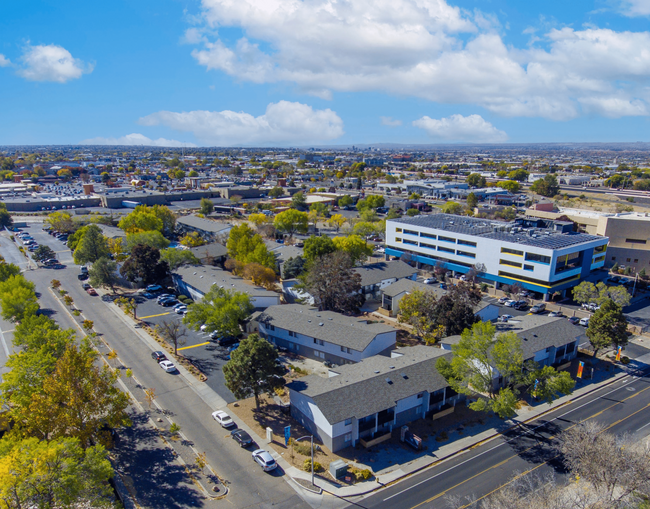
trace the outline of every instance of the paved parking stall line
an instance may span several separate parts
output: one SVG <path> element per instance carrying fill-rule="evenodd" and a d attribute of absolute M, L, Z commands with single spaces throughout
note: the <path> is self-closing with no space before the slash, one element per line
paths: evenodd
<path fill-rule="evenodd" d="M 163 316 L 171 314 L 171 312 L 167 312 L 165 313 L 164 313 L 152 315 L 141 317 L 138 318 L 141 320 L 142 320 L 155 317 Z"/>
<path fill-rule="evenodd" d="M 207 345 L 211 343 L 209 342 L 205 342 L 196 345 L 188 346 L 176 349 L 179 351 L 194 348 Z"/>

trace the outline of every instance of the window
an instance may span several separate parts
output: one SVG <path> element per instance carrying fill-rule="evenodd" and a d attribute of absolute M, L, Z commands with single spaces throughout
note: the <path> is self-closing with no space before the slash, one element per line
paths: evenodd
<path fill-rule="evenodd" d="M 534 271 L 534 266 L 530 265 L 524 264 L 523 269 L 527 271 Z"/>
<path fill-rule="evenodd" d="M 629 258 L 628 257 L 626 261 L 629 262 L 632 260 Z"/>
<path fill-rule="evenodd" d="M 275 329 L 274 325 L 268 324 L 267 326 L 269 330 L 274 331 L 275 331 Z"/>
<path fill-rule="evenodd" d="M 351 425 L 352 421 L 352 418 L 349 418 L 345 420 L 344 425 L 346 426 Z"/>
<path fill-rule="evenodd" d="M 478 246 L 477 245 L 476 242 L 467 241 L 467 240 L 458 239 L 457 242 L 458 244 L 463 245 L 474 247 Z"/>
<path fill-rule="evenodd" d="M 290 337 L 297 337 L 297 333 L 293 331 L 289 331 L 288 333 Z"/>
<path fill-rule="evenodd" d="M 352 437 L 352 434 L 350 433 L 348 433 L 344 435 L 344 442 L 350 442 Z"/>
<path fill-rule="evenodd" d="M 322 346 L 324 345 L 324 342 L 325 341 L 314 338 L 314 343 L 319 345 Z"/>
<path fill-rule="evenodd" d="M 593 263 L 599 263 L 605 260 L 605 255 L 601 255 L 593 260 Z M 639 260 L 635 260 L 636 263 Z"/>
<path fill-rule="evenodd" d="M 526 253 L 525 258 L 528 262 L 529 261 L 546 264 L 550 264 L 550 257 L 548 256 L 538 254 L 534 253 Z"/>
<path fill-rule="evenodd" d="M 502 247 L 501 249 L 501 253 L 514 255 L 517 256 L 523 256 L 523 251 L 520 251 L 508 248 Z"/>
<path fill-rule="evenodd" d="M 456 239 L 442 236 L 439 235 L 438 238 L 438 240 L 452 243 L 456 243 Z"/>
<path fill-rule="evenodd" d="M 612 261 L 615 261 L 616 259 L 616 257 L 612 257 Z"/>
<path fill-rule="evenodd" d="M 346 347 L 341 346 L 341 352 L 347 353 L 349 354 L 351 353 L 351 349 Z"/>
<path fill-rule="evenodd" d="M 628 243 L 639 244 L 646 244 L 647 242 L 646 240 L 640 239 L 626 239 L 627 244 Z"/>
<path fill-rule="evenodd" d="M 398 243 L 401 243 L 402 242 L 402 238 L 397 238 L 394 240 Z"/>
<path fill-rule="evenodd" d="M 420 242 L 420 247 L 422 247 L 434 250 L 436 249 L 436 246 L 431 244 L 423 243 L 425 242 Z"/>
<path fill-rule="evenodd" d="M 403 232 L 405 234 L 418 236 L 418 232 L 417 231 L 409 230 L 404 229 Z"/>
<path fill-rule="evenodd" d="M 421 393 L 417 395 L 417 399 L 422 399 L 423 397 L 423 393 Z"/>
<path fill-rule="evenodd" d="M 433 239 L 435 240 L 437 238 L 436 235 L 432 234 L 424 233 L 425 232 L 420 232 L 420 236 L 423 237 Z"/>
<path fill-rule="evenodd" d="M 455 254 L 455 250 L 447 248 L 440 246 L 438 248 L 439 251 L 449 252 L 447 253 Z"/>
<path fill-rule="evenodd" d="M 462 256 L 473 258 L 474 258 L 477 256 L 473 253 L 457 250 L 456 253 L 457 255 Z"/>
<path fill-rule="evenodd" d="M 508 260 L 500 259 L 499 263 L 501 264 L 499 265 L 506 265 L 518 268 L 519 268 L 523 267 L 521 263 Z"/>
<path fill-rule="evenodd" d="M 594 252 L 597 253 L 603 252 L 606 248 L 606 245 L 602 245 L 594 248 Z"/>
<path fill-rule="evenodd" d="M 419 244 L 415 241 L 409 240 L 404 238 L 403 243 L 407 244 L 416 245 L 416 246 Z"/>
<path fill-rule="evenodd" d="M 396 232 L 400 232 L 401 233 L 402 232 L 402 228 L 396 228 Z"/>
<path fill-rule="evenodd" d="M 638 259 L 634 259 L 634 263 L 638 263 Z"/>

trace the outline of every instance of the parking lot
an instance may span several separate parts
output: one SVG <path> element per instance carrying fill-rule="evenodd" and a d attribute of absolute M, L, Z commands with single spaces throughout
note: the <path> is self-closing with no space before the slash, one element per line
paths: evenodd
<path fill-rule="evenodd" d="M 187 358 L 208 377 L 207 384 L 228 403 L 236 401 L 234 395 L 226 388 L 222 368 L 228 360 L 228 347 L 222 347 L 209 337 L 209 333 L 196 331 L 186 327 L 186 336 L 182 338 L 184 344 L 178 348 L 179 352 Z M 182 321 L 182 315 L 176 313 L 172 307 L 167 307 L 157 304 L 155 297 L 148 299 L 140 294 L 137 299 L 138 303 L 137 312 L 138 318 L 153 327 L 164 322 L 174 321 L 178 322 Z"/>

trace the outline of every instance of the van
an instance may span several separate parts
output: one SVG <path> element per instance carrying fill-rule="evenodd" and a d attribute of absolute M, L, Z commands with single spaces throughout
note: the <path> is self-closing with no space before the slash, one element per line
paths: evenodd
<path fill-rule="evenodd" d="M 545 311 L 546 307 L 544 303 L 540 303 L 533 306 L 530 311 L 531 313 L 536 314 L 541 313 Z"/>

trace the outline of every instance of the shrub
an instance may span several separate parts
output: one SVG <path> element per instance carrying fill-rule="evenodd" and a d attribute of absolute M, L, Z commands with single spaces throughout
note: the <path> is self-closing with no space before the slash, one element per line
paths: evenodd
<path fill-rule="evenodd" d="M 621 363 L 625 365 L 629 364 L 630 360 L 629 357 L 625 356 L 622 356 L 621 359 Z"/>
<path fill-rule="evenodd" d="M 298 442 L 291 438 L 290 444 L 295 452 L 304 456 L 311 456 L 311 450 L 310 443 L 306 442 Z"/>
<path fill-rule="evenodd" d="M 362 476 L 364 480 L 368 480 L 372 475 L 372 473 L 369 469 L 365 469 L 361 471 Z"/>
<path fill-rule="evenodd" d="M 311 472 L 311 460 L 312 459 L 308 458 L 304 460 L 303 466 L 303 470 L 307 472 Z M 318 472 L 322 470 L 322 465 L 319 463 L 315 461 L 314 464 L 314 472 Z"/>

